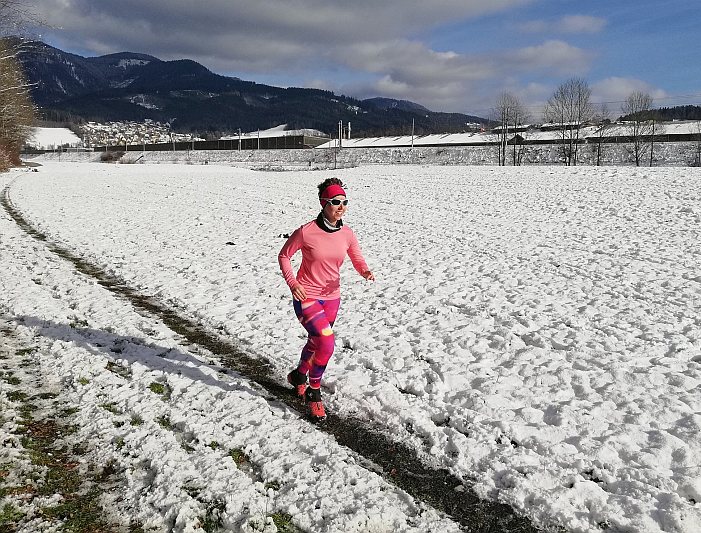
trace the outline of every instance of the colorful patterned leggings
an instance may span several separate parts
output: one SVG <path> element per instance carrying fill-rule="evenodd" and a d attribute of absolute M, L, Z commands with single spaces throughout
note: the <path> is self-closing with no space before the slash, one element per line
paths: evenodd
<path fill-rule="evenodd" d="M 335 345 L 335 339 L 332 327 L 336 319 L 340 304 L 340 298 L 332 300 L 320 300 L 308 299 L 303 302 L 294 299 L 293 305 L 297 317 L 308 333 L 308 340 L 302 351 L 298 369 L 303 374 L 309 374 L 309 385 L 313 388 L 319 388 L 324 371 L 333 353 Z"/>

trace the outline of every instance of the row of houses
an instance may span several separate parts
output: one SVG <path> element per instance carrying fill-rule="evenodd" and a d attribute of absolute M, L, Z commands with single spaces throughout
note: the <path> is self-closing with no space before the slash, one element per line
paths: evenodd
<path fill-rule="evenodd" d="M 461 133 L 330 139 L 328 135 L 316 130 L 304 130 L 284 131 L 284 125 L 270 130 L 240 134 L 210 141 L 170 137 L 167 142 L 120 142 L 91 147 L 95 151 L 177 151 L 200 150 L 238 150 L 242 151 L 292 149 L 339 149 L 372 148 L 446 147 L 492 146 L 503 142 L 502 132 L 497 128 L 487 132 L 473 132 Z M 568 125 L 567 137 L 574 136 L 578 143 L 624 143 L 632 141 L 629 124 L 620 123 L 602 125 Z M 521 126 L 507 131 L 506 142 L 510 145 L 549 145 L 563 143 L 562 127 L 553 123 L 536 126 Z M 654 142 L 701 142 L 701 121 L 657 122 L 654 133 Z"/>

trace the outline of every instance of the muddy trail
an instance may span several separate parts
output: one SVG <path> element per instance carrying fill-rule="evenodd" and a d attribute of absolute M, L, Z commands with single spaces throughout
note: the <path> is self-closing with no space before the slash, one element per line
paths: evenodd
<path fill-rule="evenodd" d="M 364 420 L 339 416 L 330 413 L 327 419 L 317 426 L 318 430 L 333 435 L 337 442 L 352 450 L 367 461 L 366 466 L 378 472 L 388 481 L 414 497 L 447 514 L 466 531 L 493 533 L 529 533 L 539 531 L 528 519 L 518 515 L 507 505 L 480 499 L 466 482 L 442 468 L 433 468 L 424 464 L 419 458 L 416 451 L 390 437 Z M 273 400 L 280 401 L 304 416 L 305 407 L 291 388 L 271 378 L 277 374 L 270 361 L 243 351 L 232 341 L 220 337 L 156 299 L 143 294 L 129 286 L 125 282 L 82 258 L 74 252 L 52 241 L 28 222 L 10 199 L 10 185 L 7 185 L 0 198 L 2 207 L 24 232 L 43 244 L 53 253 L 71 262 L 77 271 L 94 279 L 107 290 L 127 300 L 137 309 L 159 319 L 170 328 L 193 344 L 207 350 L 220 360 L 222 365 L 240 374 L 266 390 Z"/>

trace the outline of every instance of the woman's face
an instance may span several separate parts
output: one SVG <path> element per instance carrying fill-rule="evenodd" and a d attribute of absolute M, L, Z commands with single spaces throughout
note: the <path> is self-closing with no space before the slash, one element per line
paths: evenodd
<path fill-rule="evenodd" d="M 342 218 L 345 213 L 347 209 L 347 201 L 345 195 L 337 195 L 331 199 L 332 201 L 327 201 L 323 209 L 324 215 L 329 222 L 336 223 Z M 339 200 L 338 205 L 333 205 L 333 201 Z M 346 202 L 346 205 L 343 203 Z"/>

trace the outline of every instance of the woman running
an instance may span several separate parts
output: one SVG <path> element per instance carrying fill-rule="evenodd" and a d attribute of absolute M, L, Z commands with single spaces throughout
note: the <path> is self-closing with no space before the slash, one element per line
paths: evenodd
<path fill-rule="evenodd" d="M 330 178 L 319 184 L 319 199 L 322 209 L 316 219 L 301 226 L 289 237 L 278 255 L 280 268 L 293 297 L 293 306 L 297 317 L 308 333 L 308 340 L 302 351 L 299 365 L 287 375 L 287 381 L 296 388 L 297 394 L 306 401 L 312 421 L 323 420 L 326 415 L 321 396 L 320 387 L 323 373 L 333 353 L 335 345 L 333 326 L 340 304 L 340 268 L 347 254 L 358 273 L 367 280 L 374 281 L 374 275 L 369 269 L 364 259 L 354 232 L 341 221 L 347 209 L 348 201 L 342 180 L 336 178 Z M 295 277 L 290 259 L 301 248 L 302 254 L 301 266 Z"/>

